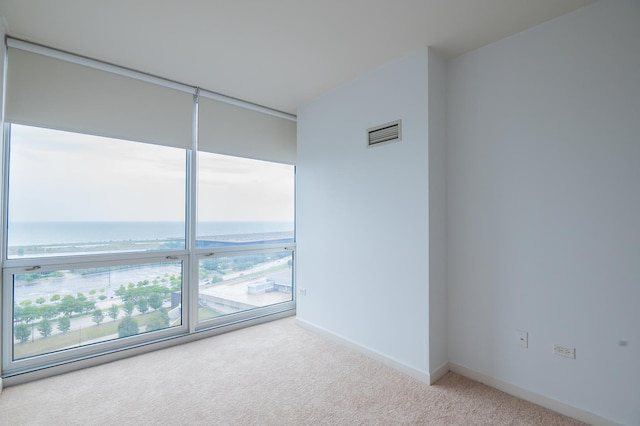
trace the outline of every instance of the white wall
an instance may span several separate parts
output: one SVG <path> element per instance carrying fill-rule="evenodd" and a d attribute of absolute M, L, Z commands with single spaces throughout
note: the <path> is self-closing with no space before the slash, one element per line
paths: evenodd
<path fill-rule="evenodd" d="M 299 320 L 344 339 L 407 368 L 428 381 L 429 232 L 427 98 L 428 50 L 422 49 L 402 59 L 384 66 L 299 108 L 298 113 L 297 206 L 297 287 L 306 289 L 307 296 L 297 296 L 297 314 Z M 371 148 L 366 147 L 366 132 L 368 128 L 402 118 L 402 142 Z"/>
<path fill-rule="evenodd" d="M 449 63 L 447 132 L 448 292 L 449 357 L 452 363 L 627 425 L 640 425 L 640 1 L 606 0 L 462 56 Z M 552 355 L 553 343 L 576 347 L 577 359 L 571 360 Z M 529 349 L 522 349 L 516 345 L 515 328 L 529 331 Z"/>

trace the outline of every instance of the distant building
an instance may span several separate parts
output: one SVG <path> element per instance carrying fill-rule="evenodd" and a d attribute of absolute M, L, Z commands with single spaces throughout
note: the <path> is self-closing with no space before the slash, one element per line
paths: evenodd
<path fill-rule="evenodd" d="M 272 292 L 277 292 L 292 293 L 292 277 L 291 273 L 288 269 L 286 272 L 280 274 L 276 273 L 274 274 L 248 284 L 247 289 L 248 294 L 260 294 Z"/>
<path fill-rule="evenodd" d="M 233 246 L 242 246 L 264 244 L 280 244 L 293 243 L 294 241 L 293 232 L 268 232 L 266 233 L 240 234 L 234 235 L 206 236 L 197 238 L 196 243 L 196 248 L 207 248 Z"/>

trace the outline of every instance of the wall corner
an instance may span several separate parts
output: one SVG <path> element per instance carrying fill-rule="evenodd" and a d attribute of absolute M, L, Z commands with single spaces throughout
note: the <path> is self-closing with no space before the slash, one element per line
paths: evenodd
<path fill-rule="evenodd" d="M 434 381 L 440 378 L 442 374 L 438 374 L 448 362 L 447 341 L 447 292 L 446 271 L 447 267 L 446 202 L 446 61 L 431 48 L 428 48 L 428 114 L 427 118 L 428 130 L 428 166 L 429 238 L 428 331 L 428 343 L 429 347 L 428 356 L 429 371 L 434 375 Z"/>

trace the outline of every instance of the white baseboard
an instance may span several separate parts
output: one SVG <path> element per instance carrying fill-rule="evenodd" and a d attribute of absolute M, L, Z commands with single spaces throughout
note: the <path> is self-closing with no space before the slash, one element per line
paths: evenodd
<path fill-rule="evenodd" d="M 310 323 L 299 318 L 296 318 L 296 323 L 302 327 L 323 336 L 363 354 L 381 363 L 401 372 L 418 380 L 428 384 L 432 383 L 431 378 L 429 373 L 417 369 L 393 358 L 378 352 L 370 348 L 366 347 L 347 338 L 329 331 L 323 328 Z"/>
<path fill-rule="evenodd" d="M 450 362 L 448 367 L 451 371 L 466 377 L 502 391 L 506 393 L 549 409 L 564 415 L 584 422 L 596 426 L 620 426 L 619 424 L 584 410 L 569 405 L 501 380 Z"/>
<path fill-rule="evenodd" d="M 442 378 L 446 373 L 450 371 L 449 363 L 445 362 L 444 364 L 434 370 L 434 371 L 430 372 L 430 383 L 428 384 L 432 385 Z"/>

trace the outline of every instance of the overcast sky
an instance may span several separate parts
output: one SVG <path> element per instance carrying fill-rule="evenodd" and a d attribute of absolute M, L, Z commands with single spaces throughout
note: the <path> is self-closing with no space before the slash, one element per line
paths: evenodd
<path fill-rule="evenodd" d="M 178 221 L 184 220 L 186 151 L 180 149 L 42 129 L 12 124 L 11 147 L 9 220 L 14 221 Z M 200 176 L 198 218 L 202 221 L 293 221 L 294 166 L 202 153 L 199 159 Z"/>

